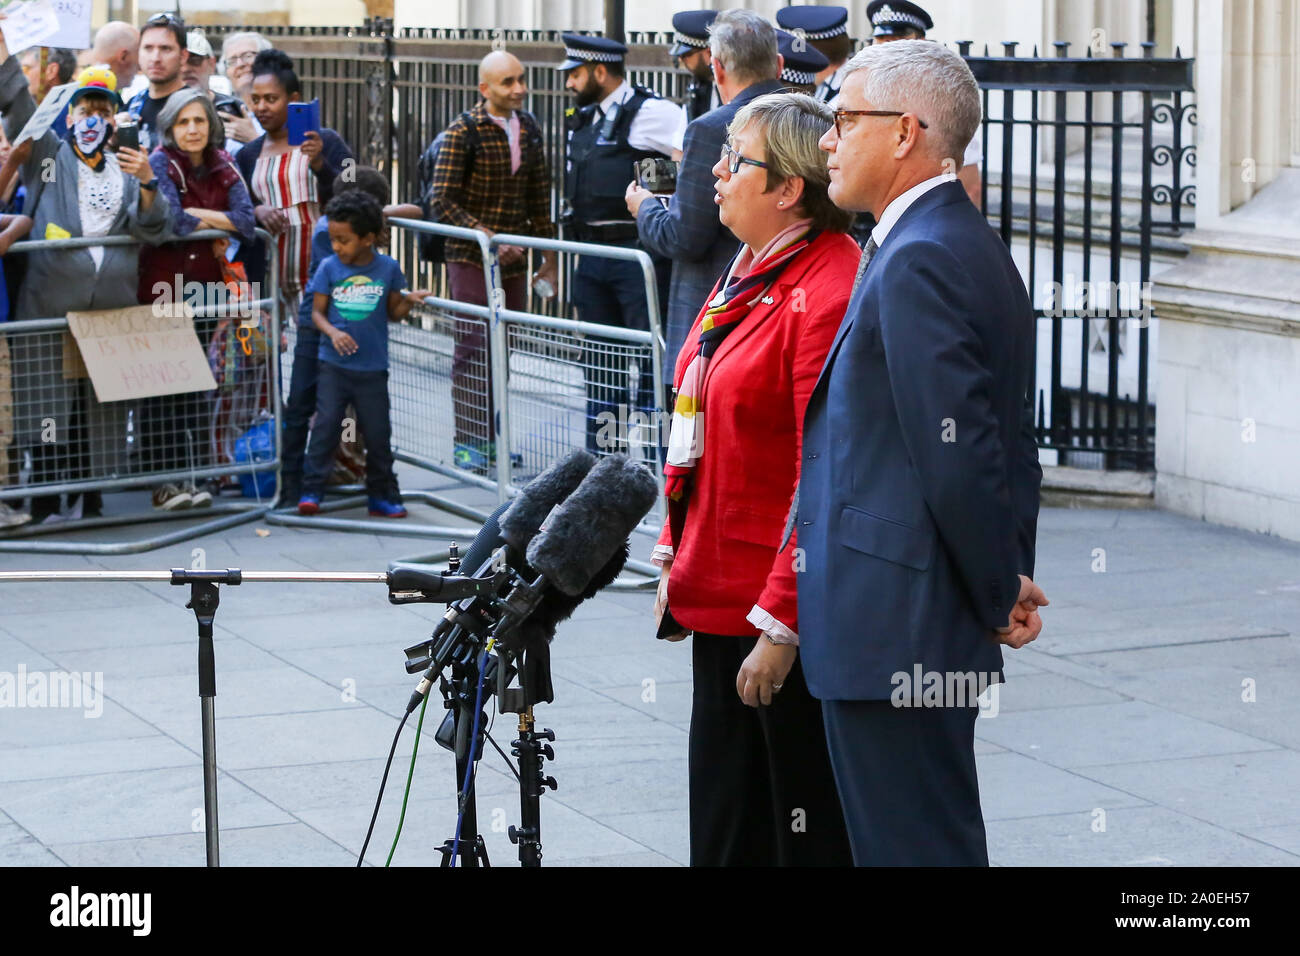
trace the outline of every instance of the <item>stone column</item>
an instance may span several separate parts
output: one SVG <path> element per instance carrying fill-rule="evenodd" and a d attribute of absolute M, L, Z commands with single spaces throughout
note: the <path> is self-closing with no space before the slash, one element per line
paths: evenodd
<path fill-rule="evenodd" d="M 1197 229 L 1183 237 L 1191 249 L 1186 259 L 1153 282 L 1152 305 L 1160 324 L 1156 429 L 1156 501 L 1160 506 L 1218 523 L 1300 540 L 1300 169 L 1293 164 L 1300 135 L 1296 86 L 1300 0 L 1199 0 L 1197 31 Z"/>

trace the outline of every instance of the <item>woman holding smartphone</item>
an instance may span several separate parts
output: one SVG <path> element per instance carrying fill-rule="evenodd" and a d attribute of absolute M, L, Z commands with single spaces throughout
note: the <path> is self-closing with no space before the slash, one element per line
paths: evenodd
<path fill-rule="evenodd" d="M 255 117 L 266 132 L 241 148 L 235 159 L 252 196 L 257 223 L 277 238 L 280 292 L 284 316 L 296 313 L 309 268 L 311 252 L 310 235 L 323 205 L 333 196 L 332 183 L 353 153 L 335 130 L 308 131 L 302 144 L 289 143 L 288 104 L 301 100 L 301 86 L 290 57 L 282 51 L 271 49 L 259 53 L 253 63 L 250 100 Z M 251 281 L 260 280 L 262 255 L 260 249 L 244 259 Z"/>

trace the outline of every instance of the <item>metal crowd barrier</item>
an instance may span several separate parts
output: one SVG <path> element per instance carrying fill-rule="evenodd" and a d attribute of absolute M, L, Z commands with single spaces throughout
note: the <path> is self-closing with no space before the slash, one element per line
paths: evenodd
<path fill-rule="evenodd" d="M 396 218 L 393 227 L 476 242 L 482 255 L 487 305 L 478 305 L 439 296 L 427 297 L 415 323 L 390 325 L 390 387 L 395 459 L 495 492 L 498 504 L 571 448 L 586 445 L 600 455 L 622 451 L 645 462 L 663 482 L 660 447 L 666 415 L 662 367 L 663 339 L 654 264 L 645 252 L 630 248 L 507 235 L 488 238 L 478 230 Z M 589 255 L 638 262 L 644 278 L 651 329 L 633 330 L 507 308 L 496 248 L 504 244 L 571 255 Z M 292 513 L 294 502 L 279 503 L 278 479 L 274 496 L 256 505 L 222 504 L 212 506 L 213 519 L 175 532 L 128 543 L 36 542 L 26 539 L 60 529 L 69 530 L 195 516 L 195 511 L 139 513 L 23 528 L 0 537 L 0 550 L 103 554 L 134 553 L 159 547 L 259 517 L 272 524 L 375 533 L 375 521 L 329 515 L 365 503 L 356 486 L 345 486 L 321 505 L 325 514 L 305 518 Z M 0 487 L 0 500 L 44 493 L 118 489 L 280 468 L 285 383 L 280 374 L 281 309 L 277 295 L 257 300 L 272 310 L 272 348 L 265 357 L 276 442 L 274 461 L 196 463 L 192 456 L 184 468 L 107 467 L 70 481 Z M 41 333 L 49 335 L 49 355 L 57 356 L 67 317 L 0 324 L 4 337 Z M 435 491 L 403 489 L 403 496 L 473 522 L 482 522 L 490 512 L 458 503 Z M 472 537 L 476 528 L 385 521 L 383 533 L 419 537 Z M 135 243 L 129 236 L 16 243 L 12 250 Z M 134 421 L 128 449 L 116 451 L 125 460 L 148 452 L 135 408 L 119 412 Z M 272 286 L 278 289 L 278 268 L 270 235 L 258 230 L 267 245 Z M 484 452 L 478 460 L 456 463 L 456 446 L 469 444 Z M 659 573 L 648 562 L 633 559 L 627 567 L 652 577 Z M 657 534 L 663 516 L 652 514 L 642 525 L 647 534 Z M 282 322 L 291 355 L 297 321 Z M 208 392 L 174 397 L 202 405 Z M 207 230 L 191 238 L 220 238 L 226 234 Z M 221 310 L 196 310 L 196 316 L 214 318 Z M 402 560 L 434 560 L 427 554 Z M 182 417 L 194 409 L 182 402 Z"/>
<path fill-rule="evenodd" d="M 236 321 L 226 327 L 224 355 L 208 355 L 220 376 L 216 391 L 99 403 L 72 342 L 67 316 L 0 323 L 0 407 L 11 395 L 13 418 L 24 424 L 18 439 L 0 458 L 0 501 L 51 495 L 84 494 L 251 473 L 256 490 L 258 473 L 277 472 L 280 464 L 281 388 L 279 379 L 280 303 L 276 294 L 228 305 L 204 306 L 193 309 L 201 344 L 207 353 L 222 318 L 242 318 L 250 308 L 269 315 L 270 325 L 258 343 L 262 353 L 251 362 L 253 335 L 240 338 Z M 140 553 L 250 521 L 268 512 L 275 504 L 279 482 L 272 497 L 251 502 L 215 502 L 202 509 L 157 510 L 26 525 L 0 532 L 0 552 L 103 554 Z M 41 541 L 33 539 L 55 533 L 119 525 L 199 517 L 215 516 L 182 529 L 129 542 Z M 269 413 L 275 440 L 273 458 L 234 462 L 234 442 L 256 422 L 264 410 Z M 128 235 L 21 241 L 10 247 L 9 253 L 144 244 Z M 279 289 L 279 272 L 274 240 L 265 230 L 255 230 L 267 249 L 269 287 Z M 197 230 L 184 240 L 231 238 L 224 230 Z"/>
<path fill-rule="evenodd" d="M 478 305 L 439 296 L 428 297 L 416 323 L 390 325 L 390 390 L 394 459 L 495 492 L 498 504 L 572 448 L 587 445 L 600 455 L 621 451 L 641 459 L 662 480 L 660 437 L 665 417 L 662 366 L 663 339 L 654 264 L 645 252 L 628 248 L 509 235 L 487 237 L 479 231 L 415 220 L 391 219 L 392 227 L 476 242 L 482 256 L 487 305 Z M 632 330 L 507 308 L 495 249 L 504 244 L 565 254 L 590 255 L 638 262 L 645 279 L 651 329 Z M 373 520 L 293 515 L 285 510 L 267 515 L 268 523 L 375 533 Z M 484 521 L 490 512 L 455 503 L 434 492 L 402 489 L 403 498 L 421 501 L 473 521 Z M 422 536 L 464 535 L 467 529 L 446 529 L 389 521 L 384 532 Z M 489 452 L 471 468 L 456 464 L 454 451 L 464 438 L 484 445 Z M 363 502 L 360 497 L 325 501 L 325 511 L 347 509 Z M 658 570 L 644 560 L 629 560 L 628 569 L 657 578 Z M 663 516 L 650 516 L 642 529 L 657 536 Z M 400 560 L 431 561 L 432 555 L 413 555 Z M 592 420 L 596 409 L 609 413 L 598 423 Z M 607 431 L 597 435 L 597 423 Z"/>

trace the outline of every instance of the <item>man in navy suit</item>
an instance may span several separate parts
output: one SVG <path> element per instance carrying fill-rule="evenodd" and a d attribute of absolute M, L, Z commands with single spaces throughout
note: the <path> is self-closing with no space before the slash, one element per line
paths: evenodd
<path fill-rule="evenodd" d="M 673 260 L 665 333 L 664 367 L 671 371 L 684 340 L 717 280 L 740 246 L 737 240 L 719 221 L 712 170 L 719 160 L 728 125 L 742 106 L 759 96 L 785 89 L 778 79 L 781 67 L 775 28 L 764 18 L 749 10 L 728 10 L 718 15 L 709 28 L 712 65 L 716 86 L 724 104 L 692 121 L 686 129 L 675 194 L 666 208 L 633 182 L 626 191 L 628 209 L 636 219 L 641 243 L 651 252 Z"/>
<path fill-rule="evenodd" d="M 833 127 L 820 142 L 829 155 L 830 197 L 841 208 L 872 213 L 876 221 L 846 313 L 806 412 L 799 489 L 792 515 L 802 567 L 798 588 L 800 654 L 810 691 L 823 701 L 826 734 L 856 861 L 860 865 L 988 865 L 973 747 L 978 692 L 1002 679 L 1001 642 L 1018 647 L 1038 636 L 1045 596 L 1032 580 L 1040 475 L 1027 390 L 1033 355 L 1034 318 L 1025 287 L 1008 252 L 953 176 L 981 118 L 978 86 L 962 58 L 937 43 L 897 43 L 868 47 L 849 62 Z"/>

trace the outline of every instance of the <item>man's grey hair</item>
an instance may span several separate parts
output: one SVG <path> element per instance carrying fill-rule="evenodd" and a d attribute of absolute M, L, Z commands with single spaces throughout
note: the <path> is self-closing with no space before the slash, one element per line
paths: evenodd
<path fill-rule="evenodd" d="M 157 128 L 162 130 L 164 144 L 175 149 L 179 148 L 173 134 L 173 128 L 181 111 L 187 106 L 196 102 L 201 104 L 207 117 L 209 128 L 208 145 L 218 149 L 223 147 L 225 140 L 224 125 L 217 112 L 212 100 L 204 92 L 191 88 L 185 88 L 171 95 L 157 117 Z"/>
<path fill-rule="evenodd" d="M 63 48 L 49 48 L 46 64 L 57 64 L 57 84 L 65 84 L 71 81 L 76 70 L 77 64 L 77 56 L 74 50 Z M 19 62 L 29 66 L 39 59 L 39 47 L 30 47 L 19 54 Z"/>
<path fill-rule="evenodd" d="M 712 56 L 722 61 L 727 71 L 739 81 L 751 84 L 778 77 L 778 48 L 776 30 L 767 19 L 750 10 L 734 9 L 721 12 L 709 27 L 709 43 Z"/>
<path fill-rule="evenodd" d="M 940 159 L 952 158 L 955 162 L 954 173 L 961 168 L 964 150 L 978 130 L 981 119 L 980 87 L 963 58 L 940 43 L 924 40 L 908 40 L 867 46 L 848 61 L 844 78 L 865 69 L 864 95 L 871 109 L 908 111 L 927 123 L 935 154 Z"/>
<path fill-rule="evenodd" d="M 228 34 L 223 40 L 222 45 L 221 66 L 224 74 L 227 52 L 232 45 L 243 42 L 252 41 L 255 45 L 255 51 L 259 52 L 273 48 L 273 44 L 265 36 L 256 32 L 247 31 Z"/>

